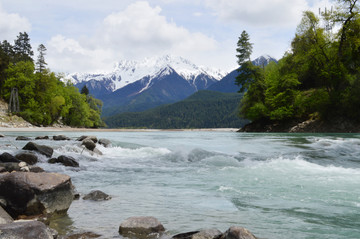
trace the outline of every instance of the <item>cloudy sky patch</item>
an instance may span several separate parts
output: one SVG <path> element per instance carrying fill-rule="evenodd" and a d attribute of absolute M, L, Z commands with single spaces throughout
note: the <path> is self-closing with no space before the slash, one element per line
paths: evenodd
<path fill-rule="evenodd" d="M 197 64 L 221 69 L 229 71 L 237 67 L 235 55 L 236 43 L 242 30 L 247 30 L 254 45 L 252 59 L 266 53 L 276 58 L 280 58 L 289 47 L 297 26 L 300 22 L 303 11 L 311 9 L 317 12 L 318 7 L 331 6 L 327 0 L 254 0 L 250 1 L 240 0 L 194 0 L 190 1 L 170 0 L 151 0 L 146 1 L 126 0 L 76 0 L 49 1 L 35 0 L 0 0 L 0 19 L 7 19 L 0 22 L 0 32 L 1 40 L 13 41 L 19 32 L 25 31 L 29 34 L 34 51 L 41 42 L 48 48 L 46 59 L 51 70 L 61 72 L 94 72 L 111 70 L 115 62 L 125 59 L 138 60 L 148 57 L 170 54 L 177 55 L 187 58 Z"/>

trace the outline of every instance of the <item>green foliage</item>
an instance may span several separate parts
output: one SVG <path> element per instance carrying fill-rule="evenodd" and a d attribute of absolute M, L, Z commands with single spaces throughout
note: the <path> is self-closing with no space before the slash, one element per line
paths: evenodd
<path fill-rule="evenodd" d="M 233 93 L 223 93 L 211 91 L 199 91 L 185 100 L 173 104 L 162 106 L 142 112 L 123 113 L 103 119 L 109 127 L 120 128 L 148 128 L 169 129 L 192 128 L 237 128 L 247 123 L 248 121 L 237 117 L 237 108 L 239 99 L 243 96 L 239 94 Z"/>
<path fill-rule="evenodd" d="M 45 61 L 46 50 L 47 50 L 45 46 L 42 44 L 40 44 L 37 49 L 39 53 L 38 58 L 36 63 L 37 69 L 38 72 L 41 73 L 45 70 L 47 63 Z"/>
<path fill-rule="evenodd" d="M 21 33 L 15 42 L 15 46 L 12 46 L 5 41 L 0 45 L 0 76 L 1 90 L 0 95 L 4 100 L 9 101 L 12 88 L 17 88 L 19 93 L 20 113 L 18 114 L 28 121 L 36 125 L 41 125 L 48 126 L 60 121 L 75 127 L 100 127 L 105 126 L 100 117 L 102 105 L 101 101 L 90 96 L 82 95 L 77 88 L 71 85 L 66 85 L 60 80 L 61 76 L 57 76 L 52 72 L 45 68 L 46 63 L 44 58 L 46 49 L 42 44 L 39 47 L 39 58 L 37 62 L 37 70 L 35 73 L 35 66 L 31 58 L 32 54 L 31 47 L 27 33 Z"/>
<path fill-rule="evenodd" d="M 237 56 L 238 60 L 238 64 L 240 65 L 247 61 L 250 61 L 250 57 L 252 52 L 252 43 L 250 43 L 250 38 L 249 34 L 245 31 L 244 30 L 241 34 L 237 43 L 237 48 L 236 50 L 238 54 Z"/>
<path fill-rule="evenodd" d="M 88 95 L 89 93 L 89 91 L 86 85 L 84 85 L 81 90 L 81 94 L 83 94 Z"/>
<path fill-rule="evenodd" d="M 320 17 L 309 11 L 304 12 L 302 20 L 297 29 L 296 34 L 291 44 L 291 51 L 287 52 L 278 64 L 272 63 L 262 69 L 255 68 L 248 62 L 240 63 L 240 73 L 236 83 L 242 87 L 239 91 L 246 91 L 240 105 L 240 112 L 247 118 L 254 120 L 267 119 L 280 121 L 295 118 L 307 118 L 313 115 L 317 115 L 324 119 L 329 119 L 334 116 L 339 115 L 354 120 L 359 120 L 360 116 L 357 110 L 360 106 L 360 14 L 357 0 L 340 0 L 336 11 L 322 13 Z M 340 29 L 336 34 L 332 29 Z"/>

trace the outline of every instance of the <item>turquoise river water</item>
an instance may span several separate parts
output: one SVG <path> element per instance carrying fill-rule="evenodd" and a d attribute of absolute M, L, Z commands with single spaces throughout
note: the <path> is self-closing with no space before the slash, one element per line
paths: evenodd
<path fill-rule="evenodd" d="M 73 202 L 66 216 L 57 219 L 51 224 L 61 232 L 83 230 L 97 232 L 105 238 L 120 238 L 117 231 L 121 221 L 132 216 L 154 216 L 163 224 L 169 235 L 206 228 L 217 228 L 223 232 L 233 225 L 245 227 L 259 238 L 318 238 L 341 239 L 360 238 L 360 134 L 261 134 L 226 132 L 181 131 L 156 131 L 148 132 L 5 132 L 6 137 L 0 139 L 0 153 L 7 152 L 16 153 L 25 145 L 26 141 L 15 141 L 16 136 L 21 135 L 32 137 L 43 135 L 52 135 L 64 134 L 73 140 L 67 141 L 39 140 L 35 142 L 54 147 L 54 156 L 70 155 L 79 161 L 80 169 L 48 164 L 45 157 L 39 155 L 41 162 L 37 164 L 48 171 L 69 174 L 78 192 L 83 195 L 95 189 L 99 189 L 112 196 L 112 200 L 101 202 L 86 201 L 81 199 Z M 84 134 L 112 140 L 112 148 L 96 147 L 103 152 L 103 156 L 93 156 L 86 152 L 75 139 Z"/>

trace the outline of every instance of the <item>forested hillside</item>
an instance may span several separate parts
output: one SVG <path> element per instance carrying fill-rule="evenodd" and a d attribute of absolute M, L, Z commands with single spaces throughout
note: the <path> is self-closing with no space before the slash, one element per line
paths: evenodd
<path fill-rule="evenodd" d="M 47 126 L 60 121 L 65 124 L 76 127 L 99 127 L 104 125 L 100 117 L 101 112 L 102 102 L 85 93 L 81 94 L 77 88 L 70 84 L 64 84 L 60 79 L 62 75 L 57 75 L 46 68 L 47 64 L 45 60 L 46 51 L 46 47 L 41 43 L 37 49 L 39 54 L 35 63 L 33 59 L 34 54 L 28 34 L 20 32 L 13 45 L 5 40 L 0 43 L 0 97 L 9 103 L 12 94 L 12 113 L 20 116 L 34 125 L 40 125 Z M 20 104 L 13 104 L 18 102 Z"/>
<path fill-rule="evenodd" d="M 138 112 L 124 113 L 109 117 L 104 119 L 107 125 L 114 128 L 145 128 L 168 129 L 193 128 L 238 128 L 249 122 L 238 117 L 238 103 L 242 96 L 241 94 L 235 93 L 224 93 L 212 91 L 200 91 L 184 100 L 173 104 L 162 106 L 143 112 Z"/>
<path fill-rule="evenodd" d="M 360 118 L 360 26 L 359 4 L 356 0 L 343 0 L 338 2 L 337 6 L 332 10 L 323 9 L 319 16 L 310 11 L 304 12 L 302 20 L 297 29 L 296 34 L 291 43 L 291 48 L 278 63 L 271 63 L 265 67 L 254 66 L 249 59 L 252 49 L 249 36 L 244 32 L 239 39 L 238 48 L 238 56 L 241 73 L 237 78 L 237 83 L 242 86 L 242 91 L 246 92 L 241 102 L 241 115 L 256 122 L 284 122 L 296 119 L 319 119 L 323 121 L 330 121 L 340 117 L 345 120 L 359 122 Z"/>

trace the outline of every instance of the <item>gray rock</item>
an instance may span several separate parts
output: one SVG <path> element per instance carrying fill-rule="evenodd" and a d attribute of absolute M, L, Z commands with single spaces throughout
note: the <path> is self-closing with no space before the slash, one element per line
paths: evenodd
<path fill-rule="evenodd" d="M 152 217 L 131 217 L 122 222 L 119 228 L 119 234 L 125 237 L 129 237 L 130 238 L 134 237 L 142 239 L 155 238 L 159 238 L 161 234 L 166 230 L 163 226 L 156 218 Z"/>
<path fill-rule="evenodd" d="M 49 139 L 49 136 L 38 136 L 34 139 L 37 140 L 45 140 Z"/>
<path fill-rule="evenodd" d="M 71 139 L 64 135 L 56 135 L 58 136 L 53 136 L 53 140 L 60 141 L 65 140 L 69 140 Z"/>
<path fill-rule="evenodd" d="M 79 233 L 74 233 L 66 236 L 66 239 L 84 239 L 97 238 L 101 237 L 101 235 L 91 232 L 77 232 Z"/>
<path fill-rule="evenodd" d="M 222 234 L 222 232 L 217 229 L 203 229 L 205 230 L 195 231 L 184 233 L 178 234 L 172 237 L 172 239 L 214 239 L 219 238 Z"/>
<path fill-rule="evenodd" d="M 201 230 L 201 231 L 197 233 L 192 236 L 192 239 L 214 239 L 219 237 L 223 234 L 222 233 L 220 230 L 216 229 L 204 229 L 206 230 Z"/>
<path fill-rule="evenodd" d="M 21 172 L 15 172 L 11 173 L 0 175 L 0 198 L 6 201 L 4 208 L 13 218 L 17 218 L 20 215 L 25 215 L 29 216 L 34 215 L 45 214 L 62 213 L 67 211 L 71 204 L 73 199 L 72 189 L 73 187 L 69 176 L 56 173 L 43 173 Z"/>
<path fill-rule="evenodd" d="M 44 223 L 37 221 L 18 221 L 20 222 L 15 222 L 7 224 L 4 224 L 0 225 L 0 230 L 1 234 L 0 237 L 6 239 L 52 239 L 54 238 L 51 231 Z"/>
<path fill-rule="evenodd" d="M 49 161 L 48 159 L 48 163 L 54 164 L 55 163 L 60 163 L 64 165 L 64 166 L 75 167 L 79 167 L 79 164 L 73 157 L 69 156 L 62 155 L 57 158 L 51 158 Z"/>
<path fill-rule="evenodd" d="M 1 166 L 0 167 L 0 173 L 2 173 L 7 172 L 6 168 Z"/>
<path fill-rule="evenodd" d="M 91 140 L 95 143 L 99 142 L 98 141 L 97 137 L 95 136 L 83 136 L 85 135 L 81 136 L 76 140 L 78 141 L 82 141 L 86 139 L 90 139 Z"/>
<path fill-rule="evenodd" d="M 191 239 L 193 235 L 198 233 L 201 231 L 192 231 L 190 232 L 182 233 L 172 236 L 172 239 Z"/>
<path fill-rule="evenodd" d="M 38 162 L 38 158 L 35 154 L 31 153 L 20 153 L 15 156 L 16 158 L 17 159 L 21 161 L 25 162 L 30 165 L 33 165 L 37 163 Z"/>
<path fill-rule="evenodd" d="M 89 136 L 82 135 L 84 136 L 80 136 L 77 140 L 78 141 L 82 141 Z"/>
<path fill-rule="evenodd" d="M 111 147 L 112 144 L 110 140 L 101 138 L 102 139 L 99 139 L 98 143 L 104 146 L 105 147 Z"/>
<path fill-rule="evenodd" d="M 4 168 L 6 172 L 19 171 L 20 171 L 19 163 L 15 163 L 12 162 L 8 163 L 0 163 L 0 167 L 3 167 Z"/>
<path fill-rule="evenodd" d="M 21 161 L 17 159 L 17 158 L 10 154 L 6 152 L 4 152 L 4 153 L 0 155 L 0 162 L 3 163 L 10 163 L 8 162 L 18 163 Z"/>
<path fill-rule="evenodd" d="M 99 190 L 95 190 L 93 191 L 92 191 L 88 194 L 83 197 L 83 200 L 90 200 L 97 201 L 110 200 L 111 198 L 112 197 L 107 194 Z"/>
<path fill-rule="evenodd" d="M 89 150 L 93 151 L 95 149 L 96 145 L 91 139 L 86 138 L 86 140 L 85 138 L 82 142 L 82 146 L 83 145 Z"/>
<path fill-rule="evenodd" d="M 219 238 L 222 239 L 257 239 L 250 231 L 245 228 L 242 227 L 232 226 Z"/>
<path fill-rule="evenodd" d="M 0 206 L 0 225 L 3 224 L 12 223 L 14 221 L 12 217 Z M 1 238 L 1 234 L 0 232 L 0 236 Z"/>
<path fill-rule="evenodd" d="M 97 137 L 95 136 L 89 136 L 85 139 L 90 139 L 91 140 L 95 143 L 99 142 L 98 141 Z"/>
<path fill-rule="evenodd" d="M 31 166 L 29 167 L 30 171 L 30 172 L 39 173 L 44 172 L 46 171 L 42 168 L 37 166 Z"/>
<path fill-rule="evenodd" d="M 31 138 L 24 136 L 18 136 L 16 139 L 16 140 L 21 141 L 30 141 L 31 139 Z"/>
<path fill-rule="evenodd" d="M 36 151 L 50 158 L 51 157 L 53 153 L 53 149 L 51 147 L 43 145 L 39 145 L 35 143 L 31 142 L 28 142 L 23 148 L 23 150 L 29 150 Z"/>

